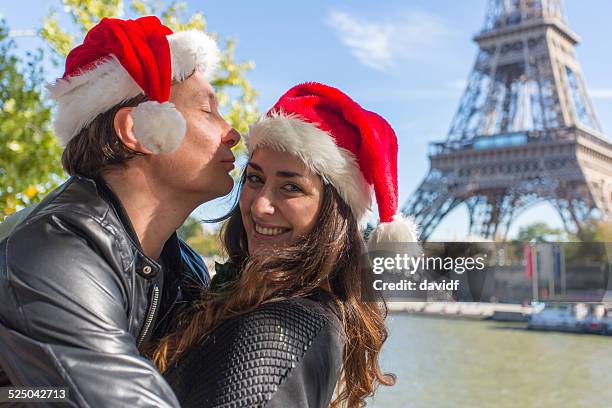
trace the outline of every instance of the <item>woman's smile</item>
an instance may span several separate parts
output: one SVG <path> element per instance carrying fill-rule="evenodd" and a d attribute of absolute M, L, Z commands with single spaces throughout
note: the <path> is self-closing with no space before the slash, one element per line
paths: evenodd
<path fill-rule="evenodd" d="M 291 228 L 278 227 L 270 226 L 263 225 L 253 221 L 254 228 L 256 233 L 268 237 L 275 237 L 280 235 L 291 231 Z"/>

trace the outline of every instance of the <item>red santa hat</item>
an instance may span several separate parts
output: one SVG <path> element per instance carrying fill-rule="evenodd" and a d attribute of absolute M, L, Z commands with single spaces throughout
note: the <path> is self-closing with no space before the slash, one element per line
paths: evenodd
<path fill-rule="evenodd" d="M 361 227 L 366 224 L 374 195 L 378 206 L 380 223 L 370 236 L 369 244 L 381 242 L 415 242 L 419 236 L 412 217 L 405 217 L 398 212 L 397 157 L 398 149 L 396 136 L 390 125 L 380 116 L 363 108 L 338 89 L 318 83 L 304 83 L 294 87 L 285 93 L 263 118 L 251 127 L 246 140 L 250 154 L 258 147 L 263 146 L 290 153 L 298 157 L 327 183 L 334 186 L 342 198 L 349 206 Z"/>
<path fill-rule="evenodd" d="M 144 93 L 148 100 L 133 108 L 134 134 L 145 147 L 155 153 L 166 153 L 175 150 L 182 142 L 185 132 L 185 120 L 179 111 L 169 101 L 171 81 L 183 81 L 195 71 L 201 71 L 209 81 L 220 57 L 220 52 L 214 40 L 202 32 L 195 30 L 174 33 L 153 15 L 132 20 L 105 18 L 88 32 L 82 44 L 73 49 L 67 57 L 64 76 L 48 87 L 51 96 L 57 103 L 57 112 L 55 120 L 55 132 L 61 145 L 65 145 L 100 114 L 123 102 Z"/>

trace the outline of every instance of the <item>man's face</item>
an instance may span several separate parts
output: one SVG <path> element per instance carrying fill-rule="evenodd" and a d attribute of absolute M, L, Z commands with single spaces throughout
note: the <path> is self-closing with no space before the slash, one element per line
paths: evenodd
<path fill-rule="evenodd" d="M 204 202 L 229 193 L 233 186 L 233 180 L 229 173 L 234 167 L 234 156 L 230 148 L 239 142 L 240 136 L 222 117 L 218 110 L 217 101 L 214 89 L 201 73 L 195 72 L 191 77 L 171 87 L 170 100 L 183 115 L 186 122 L 186 132 L 184 140 L 178 149 L 172 153 L 157 155 L 156 160 L 157 179 L 161 180 L 176 194 L 187 194 L 198 197 L 199 201 Z"/>

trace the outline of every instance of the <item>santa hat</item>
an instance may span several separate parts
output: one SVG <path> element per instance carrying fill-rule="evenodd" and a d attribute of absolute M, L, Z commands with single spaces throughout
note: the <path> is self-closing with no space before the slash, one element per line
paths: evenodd
<path fill-rule="evenodd" d="M 418 236 L 417 228 L 411 217 L 405 217 L 398 212 L 397 157 L 397 138 L 391 126 L 380 116 L 364 109 L 344 93 L 335 88 L 318 83 L 304 83 L 294 87 L 285 93 L 263 118 L 251 127 L 246 142 L 250 153 L 261 146 L 287 152 L 298 157 L 327 183 L 332 184 L 350 208 L 361 226 L 365 225 L 375 195 L 381 224 L 370 234 L 369 244 L 384 242 L 415 242 Z"/>
<path fill-rule="evenodd" d="M 182 142 L 185 132 L 185 120 L 179 111 L 169 101 L 171 81 L 183 81 L 195 71 L 200 71 L 209 80 L 221 56 L 215 41 L 203 32 L 195 30 L 174 33 L 153 15 L 132 20 L 105 18 L 88 32 L 82 44 L 73 49 L 67 57 L 64 76 L 48 87 L 51 96 L 57 103 L 57 112 L 55 120 L 55 132 L 61 145 L 65 145 L 100 114 L 129 99 L 144 93 L 148 100 L 133 108 L 134 134 L 145 147 L 155 153 L 166 153 L 175 150 Z"/>

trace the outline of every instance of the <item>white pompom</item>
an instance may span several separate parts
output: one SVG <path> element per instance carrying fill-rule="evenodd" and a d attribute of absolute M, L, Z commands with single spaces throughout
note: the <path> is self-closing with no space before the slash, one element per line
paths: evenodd
<path fill-rule="evenodd" d="M 180 112 L 169 102 L 159 103 L 155 101 L 148 101 L 140 104 L 132 110 L 132 116 L 134 124 L 133 130 L 136 137 L 146 148 L 156 154 L 173 152 L 180 146 L 184 138 L 186 127 L 186 123 L 184 118 Z"/>
<path fill-rule="evenodd" d="M 418 242 L 418 227 L 412 216 L 405 217 L 399 213 L 394 216 L 392 221 L 379 224 L 372 232 L 368 240 L 368 248 L 370 251 L 375 250 L 378 245 L 402 243 Z M 420 251 L 420 246 L 416 249 Z"/>

